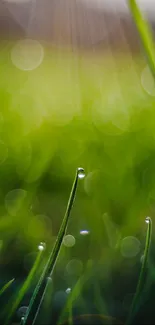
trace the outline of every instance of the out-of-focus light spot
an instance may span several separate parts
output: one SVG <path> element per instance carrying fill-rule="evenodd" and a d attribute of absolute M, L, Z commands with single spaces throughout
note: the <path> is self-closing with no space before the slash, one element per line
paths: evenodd
<path fill-rule="evenodd" d="M 140 242 L 137 238 L 132 236 L 127 236 L 129 237 L 126 237 L 122 240 L 121 245 L 121 253 L 123 257 L 130 258 L 134 257 L 139 253 L 141 244 L 140 243 Z"/>
<path fill-rule="evenodd" d="M 141 78 L 141 82 L 144 89 L 149 95 L 154 96 L 155 96 L 155 82 L 154 77 L 153 77 L 151 72 L 148 66 L 146 67 L 145 67 L 142 73 Z"/>
<path fill-rule="evenodd" d="M 40 244 L 38 246 L 38 250 L 41 251 L 45 250 L 46 248 L 46 244 L 44 242 L 40 242 Z"/>
<path fill-rule="evenodd" d="M 6 195 L 5 200 L 5 206 L 9 214 L 14 216 L 17 212 L 18 213 L 22 206 L 27 195 L 27 191 L 26 191 L 22 189 L 16 189 L 11 191 Z"/>
<path fill-rule="evenodd" d="M 70 294 L 71 292 L 71 288 L 67 288 L 66 291 L 67 294 Z"/>
<path fill-rule="evenodd" d="M 27 306 L 23 306 L 19 308 L 17 312 L 17 314 L 20 319 L 25 316 L 26 313 L 28 308 Z"/>
<path fill-rule="evenodd" d="M 89 231 L 87 230 L 81 230 L 80 233 L 81 235 L 85 235 L 84 236 L 89 234 Z"/>
<path fill-rule="evenodd" d="M 25 70 L 31 70 L 35 69 L 42 63 L 44 56 L 44 50 L 42 46 L 38 41 L 29 39 L 24 39 L 26 40 L 21 40 L 16 43 L 12 49 L 11 54 L 11 58 L 12 62 L 18 69 Z"/>
<path fill-rule="evenodd" d="M 63 244 L 67 247 L 73 247 L 74 246 L 76 241 L 75 242 L 75 238 L 71 235 L 66 235 L 63 239 Z"/>
<path fill-rule="evenodd" d="M 8 157 L 8 149 L 4 142 L 2 141 L 0 141 L 0 164 L 2 164 Z"/>
<path fill-rule="evenodd" d="M 56 292 L 56 293 L 54 297 L 54 306 L 58 308 L 64 305 L 66 301 L 67 296 L 65 292 L 63 291 L 60 291 Z"/>
<path fill-rule="evenodd" d="M 85 177 L 85 173 L 84 169 L 80 167 L 79 169 L 78 167 L 78 176 L 81 180 L 82 179 Z"/>
<path fill-rule="evenodd" d="M 83 265 L 82 261 L 76 259 L 72 259 L 71 262 L 70 260 L 66 267 L 66 270 L 69 275 L 78 275 L 78 276 L 82 273 L 83 269 Z"/>
<path fill-rule="evenodd" d="M 37 253 L 33 252 L 28 254 L 27 254 L 24 259 L 24 267 L 26 271 L 30 271 L 30 270 L 32 267 L 37 257 Z"/>

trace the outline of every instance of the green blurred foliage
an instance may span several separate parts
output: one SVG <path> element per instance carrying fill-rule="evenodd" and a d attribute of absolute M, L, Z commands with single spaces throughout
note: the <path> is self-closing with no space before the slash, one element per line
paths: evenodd
<path fill-rule="evenodd" d="M 128 54 L 110 52 L 97 54 L 84 53 L 76 54 L 66 50 L 57 51 L 44 44 L 45 54 L 44 60 L 38 68 L 32 71 L 22 71 L 16 68 L 11 61 L 10 52 L 13 44 L 2 41 L 0 55 L 0 153 L 0 178 L 1 182 L 0 195 L 0 237 L 4 242 L 2 253 L 3 257 L 1 263 L 5 265 L 21 258 L 24 252 L 35 250 L 40 241 L 45 241 L 50 250 L 57 234 L 66 206 L 76 167 L 85 167 L 86 175 L 85 180 L 80 182 L 77 197 L 71 218 L 68 232 L 77 237 L 76 254 L 82 258 L 109 258 L 116 252 L 110 251 L 107 231 L 103 219 L 103 214 L 107 213 L 115 225 L 110 228 L 112 232 L 114 227 L 121 229 L 122 236 L 135 234 L 144 230 L 143 224 L 147 213 L 154 214 L 155 188 L 155 171 L 154 167 L 155 149 L 155 122 L 154 97 L 146 93 L 141 84 L 141 74 L 145 66 L 143 59 L 138 55 L 134 57 Z M 86 228 L 90 229 L 91 237 L 88 244 L 88 252 L 83 252 L 78 238 L 80 229 Z M 8 192 L 23 189 L 25 193 L 23 197 L 15 192 L 11 192 L 11 204 L 7 198 Z M 116 238 L 117 230 L 113 231 Z M 39 215 L 44 215 L 48 217 L 43 218 Z"/>

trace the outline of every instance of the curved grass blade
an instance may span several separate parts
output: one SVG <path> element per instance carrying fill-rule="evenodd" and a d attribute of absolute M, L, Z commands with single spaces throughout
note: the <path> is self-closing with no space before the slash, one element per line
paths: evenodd
<path fill-rule="evenodd" d="M 58 235 L 51 253 L 45 266 L 41 276 L 35 289 L 31 299 L 30 302 L 28 309 L 24 318 L 24 320 L 22 320 L 22 325 L 28 325 L 30 321 L 32 325 L 33 324 L 34 324 L 45 296 L 48 285 L 48 278 L 51 277 L 59 255 L 63 239 L 66 232 L 70 215 L 76 194 L 77 187 L 79 178 L 84 178 L 85 174 L 83 168 L 77 168 L 75 177 L 71 191 L 66 210 L 60 229 Z M 40 294 L 41 292 L 41 299 L 39 298 Z"/>
<path fill-rule="evenodd" d="M 147 61 L 151 71 L 152 71 L 153 76 L 155 77 L 155 48 L 152 31 L 150 26 L 149 25 L 149 24 L 145 19 L 135 0 L 128 0 L 129 5 L 133 19 L 136 25 L 144 50 Z"/>
<path fill-rule="evenodd" d="M 11 319 L 14 313 L 18 307 L 23 298 L 25 294 L 28 290 L 36 274 L 36 272 L 40 264 L 44 249 L 39 249 L 39 251 L 33 266 L 28 276 L 19 292 L 18 296 L 17 297 L 13 303 L 13 304 L 10 311 L 9 312 L 7 318 L 5 322 L 5 325 L 8 325 L 11 321 Z"/>
<path fill-rule="evenodd" d="M 14 282 L 15 278 L 13 278 L 13 279 L 7 282 L 0 290 L 0 296 L 10 287 L 13 282 Z"/>
<path fill-rule="evenodd" d="M 137 311 L 138 307 L 138 303 L 141 297 L 139 296 L 141 296 L 144 284 L 144 280 L 146 271 L 146 267 L 148 260 L 150 244 L 151 244 L 152 226 L 152 221 L 150 217 L 147 217 L 145 220 L 148 226 L 147 227 L 147 232 L 145 245 L 144 256 L 142 262 L 142 264 L 139 278 L 138 283 L 131 307 L 128 318 L 126 324 L 126 325 L 130 325 Z"/>

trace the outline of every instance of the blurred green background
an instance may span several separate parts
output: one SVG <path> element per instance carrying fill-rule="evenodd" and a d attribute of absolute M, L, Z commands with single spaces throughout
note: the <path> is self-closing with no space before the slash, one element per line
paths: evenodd
<path fill-rule="evenodd" d="M 155 116 L 154 104 L 155 86 L 146 67 L 146 63 L 140 55 L 131 56 L 130 53 L 113 53 L 109 51 L 104 53 L 92 54 L 86 52 L 74 53 L 70 50 L 57 50 L 42 42 L 44 50 L 44 59 L 38 68 L 30 71 L 22 71 L 13 64 L 10 54 L 15 43 L 3 41 L 0 50 L 0 219 L 0 263 L 1 285 L 11 278 L 15 278 L 15 285 L 6 295 L 6 299 L 12 299 L 12 290 L 16 293 L 32 265 L 40 242 L 45 242 L 47 253 L 51 250 L 59 229 L 66 207 L 76 168 L 81 167 L 85 168 L 86 178 L 80 182 L 67 233 L 74 237 L 69 237 L 69 244 L 63 245 L 55 272 L 54 290 L 61 296 L 54 300 L 57 308 L 61 307 L 62 292 L 69 288 L 74 288 L 76 282 L 86 270 L 88 262 L 92 263 L 86 283 L 83 287 L 86 292 L 80 291 L 78 311 L 86 313 L 96 308 L 98 312 L 125 319 L 129 307 L 130 295 L 134 293 L 139 273 L 145 242 L 146 229 L 145 216 L 150 215 L 154 223 L 155 193 Z M 144 299 L 148 300 L 148 293 L 154 280 L 153 253 L 150 259 L 151 266 Z M 88 300 L 89 289 L 93 298 Z M 23 303 L 28 304 L 29 294 Z M 80 233 L 87 229 L 87 234 Z M 96 300 L 96 307 L 92 304 Z M 154 242 L 153 233 L 152 246 Z"/>

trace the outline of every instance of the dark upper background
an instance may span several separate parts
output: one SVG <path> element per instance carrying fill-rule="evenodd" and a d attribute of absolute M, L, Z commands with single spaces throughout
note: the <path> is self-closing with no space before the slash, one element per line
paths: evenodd
<path fill-rule="evenodd" d="M 71 45 L 75 47 L 87 49 L 95 48 L 95 50 L 106 49 L 110 45 L 113 49 L 130 50 L 135 52 L 139 50 L 139 43 L 135 27 L 131 18 L 128 8 L 125 10 L 121 10 L 121 5 L 117 7 L 117 0 L 115 6 L 111 5 L 109 6 L 88 6 L 88 1 L 58 0 L 53 0 L 21 1 L 0 1 L 0 35 L 1 39 L 7 39 L 28 37 L 43 40 L 56 45 Z M 149 10 L 151 5 L 148 5 Z"/>

